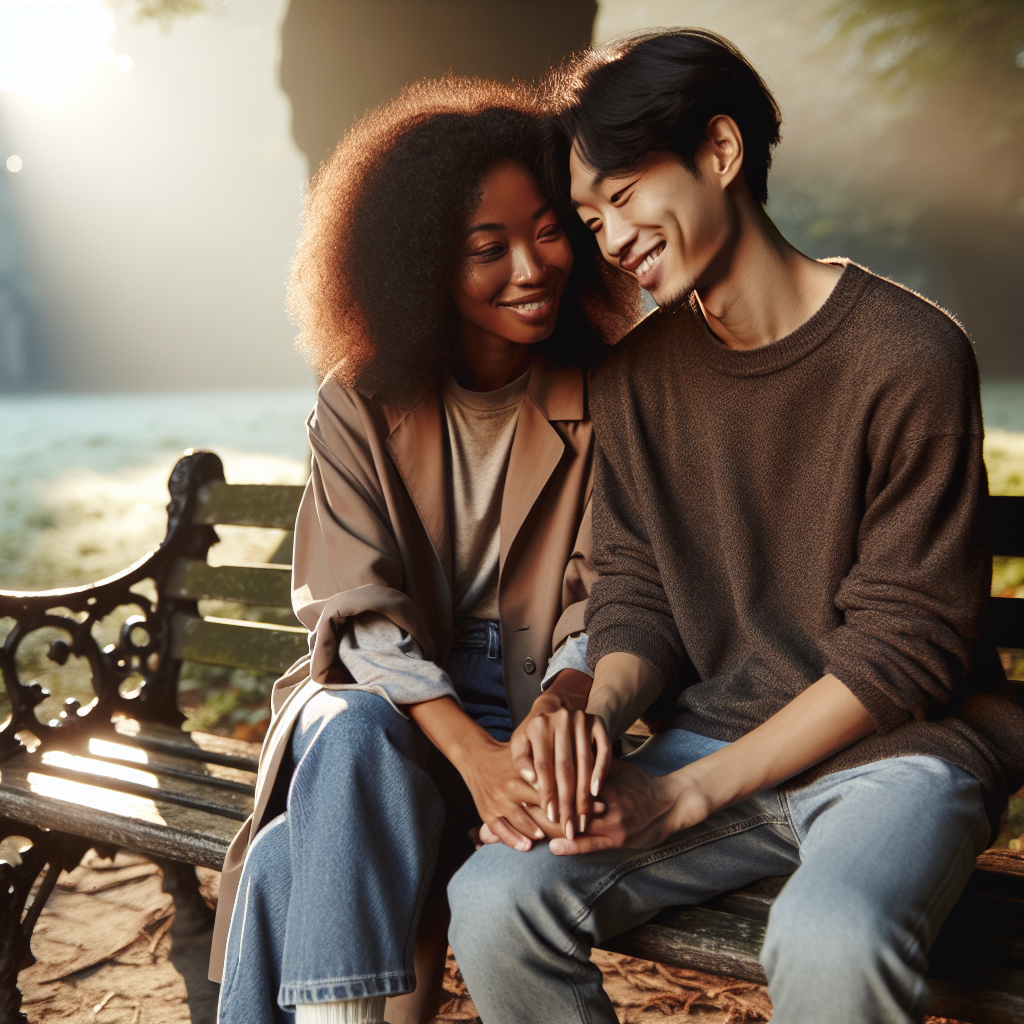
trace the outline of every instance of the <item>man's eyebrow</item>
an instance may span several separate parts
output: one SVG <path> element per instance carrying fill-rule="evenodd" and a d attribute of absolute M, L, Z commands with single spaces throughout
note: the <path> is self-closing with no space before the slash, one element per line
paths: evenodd
<path fill-rule="evenodd" d="M 491 231 L 506 230 L 506 224 L 496 223 L 481 223 L 471 227 L 466 231 L 467 236 L 475 232 L 482 231 Z"/>
<path fill-rule="evenodd" d="M 536 221 L 537 220 L 552 209 L 552 203 L 544 203 L 532 216 L 532 220 Z"/>

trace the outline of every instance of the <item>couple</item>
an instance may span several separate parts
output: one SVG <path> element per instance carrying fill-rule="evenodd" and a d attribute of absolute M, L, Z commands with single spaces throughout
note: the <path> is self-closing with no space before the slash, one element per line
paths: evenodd
<path fill-rule="evenodd" d="M 673 906 L 792 871 L 773 909 L 762 954 L 777 1022 L 919 1021 L 927 1006 L 926 953 L 1021 776 L 1024 728 L 994 652 L 975 646 L 990 575 L 978 376 L 969 341 L 952 319 L 924 300 L 845 261 L 811 261 L 786 242 L 762 209 L 781 115 L 765 84 L 732 45 L 706 31 L 680 30 L 640 36 L 578 59 L 547 93 L 452 78 L 419 84 L 358 122 L 320 173 L 310 193 L 291 291 L 307 355 L 323 381 L 309 426 L 314 461 L 295 529 L 293 605 L 310 632 L 310 654 L 275 685 L 273 721 L 262 753 L 255 812 L 231 846 L 223 877 L 212 975 L 222 982 L 220 1024 L 427 1022 L 436 1011 L 447 934 L 484 1022 L 615 1022 L 590 947 Z M 613 760 L 611 744 L 645 713 L 661 727 L 633 754 Z M 660 308 L 633 328 L 642 286 Z"/>

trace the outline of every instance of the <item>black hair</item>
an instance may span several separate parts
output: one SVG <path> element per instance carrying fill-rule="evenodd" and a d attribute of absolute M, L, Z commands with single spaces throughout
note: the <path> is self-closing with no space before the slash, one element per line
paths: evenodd
<path fill-rule="evenodd" d="M 743 171 L 749 190 L 762 205 L 768 200 L 767 179 L 773 149 L 780 139 L 781 112 L 763 79 L 733 44 L 709 30 L 684 28 L 655 30 L 624 37 L 606 47 L 576 55 L 558 73 L 561 108 L 550 124 L 545 176 L 564 205 L 568 197 L 568 149 L 574 142 L 584 160 L 602 175 L 617 174 L 636 168 L 652 151 L 670 151 L 695 172 L 695 154 L 705 140 L 707 125 L 714 116 L 727 115 L 735 121 L 744 140 Z"/>

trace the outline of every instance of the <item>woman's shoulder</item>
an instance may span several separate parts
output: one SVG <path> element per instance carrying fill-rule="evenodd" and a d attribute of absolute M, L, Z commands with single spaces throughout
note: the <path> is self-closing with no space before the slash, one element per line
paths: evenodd
<path fill-rule="evenodd" d="M 408 411 L 367 397 L 334 378 L 328 378 L 319 387 L 315 404 L 308 421 L 311 439 L 317 439 L 331 450 L 350 447 L 354 443 L 361 445 L 374 439 L 383 443 L 396 425 Z"/>

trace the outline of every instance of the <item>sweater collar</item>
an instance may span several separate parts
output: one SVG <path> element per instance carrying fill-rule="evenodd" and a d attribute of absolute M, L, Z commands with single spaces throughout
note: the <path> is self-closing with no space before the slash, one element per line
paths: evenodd
<path fill-rule="evenodd" d="M 751 350 L 728 349 L 712 333 L 693 296 L 689 307 L 680 310 L 678 315 L 694 317 L 697 329 L 697 347 L 702 360 L 713 369 L 729 376 L 756 376 L 765 375 L 787 368 L 806 356 L 820 345 L 837 329 L 860 298 L 871 281 L 871 275 L 847 259 L 836 259 L 828 262 L 845 266 L 844 270 L 826 301 L 805 323 L 788 335 L 770 344 Z"/>

